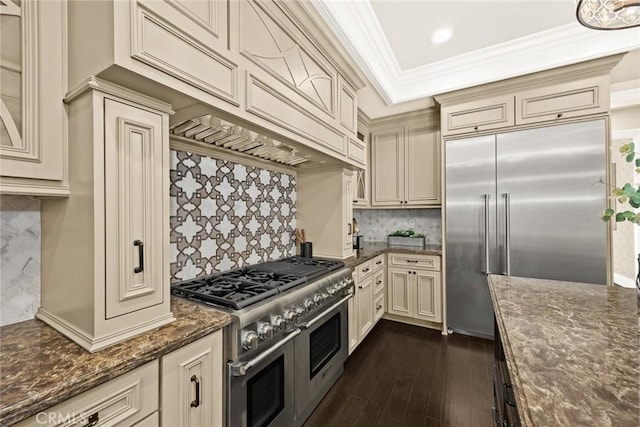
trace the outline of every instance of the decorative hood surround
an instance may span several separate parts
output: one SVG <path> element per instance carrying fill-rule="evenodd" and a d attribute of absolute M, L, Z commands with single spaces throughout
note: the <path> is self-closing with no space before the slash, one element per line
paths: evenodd
<path fill-rule="evenodd" d="M 172 150 L 170 170 L 170 211 L 171 279 L 173 283 L 243 266 L 295 254 L 294 232 L 296 225 L 296 180 L 294 176 L 181 151 Z"/>

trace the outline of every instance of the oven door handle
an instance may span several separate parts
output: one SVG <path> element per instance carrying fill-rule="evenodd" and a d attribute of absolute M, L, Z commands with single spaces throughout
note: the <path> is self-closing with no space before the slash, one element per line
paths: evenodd
<path fill-rule="evenodd" d="M 312 320 L 308 322 L 299 325 L 300 328 L 304 329 L 308 329 L 321 320 L 325 317 L 336 308 L 353 297 L 352 292 L 350 294 L 344 297 L 324 311 L 319 315 Z"/>
<path fill-rule="evenodd" d="M 288 335 L 281 341 L 258 356 L 246 362 L 238 362 L 230 363 L 229 365 L 231 368 L 233 376 L 243 376 L 252 368 L 264 360 L 272 354 L 282 347 L 301 333 L 301 329 L 296 329 Z"/>

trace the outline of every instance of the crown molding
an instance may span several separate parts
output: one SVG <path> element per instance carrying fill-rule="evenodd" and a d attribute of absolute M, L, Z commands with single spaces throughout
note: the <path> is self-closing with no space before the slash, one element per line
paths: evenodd
<path fill-rule="evenodd" d="M 385 102 L 395 104 L 528 74 L 624 52 L 640 48 L 640 28 L 615 31 L 595 31 L 583 27 L 576 22 L 523 37 L 409 70 L 401 70 L 372 7 L 369 1 L 348 1 L 312 0 L 312 4 L 348 50 Z"/>

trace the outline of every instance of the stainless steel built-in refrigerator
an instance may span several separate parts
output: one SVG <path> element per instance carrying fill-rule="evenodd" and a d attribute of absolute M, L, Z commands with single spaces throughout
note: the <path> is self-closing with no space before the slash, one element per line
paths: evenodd
<path fill-rule="evenodd" d="M 483 337 L 493 337 L 493 311 L 487 284 L 486 273 L 603 284 L 607 281 L 607 229 L 600 216 L 606 205 L 607 190 L 603 183 L 606 172 L 606 124 L 604 119 L 595 120 L 498 134 L 446 141 L 446 270 L 448 327 L 456 332 Z"/>

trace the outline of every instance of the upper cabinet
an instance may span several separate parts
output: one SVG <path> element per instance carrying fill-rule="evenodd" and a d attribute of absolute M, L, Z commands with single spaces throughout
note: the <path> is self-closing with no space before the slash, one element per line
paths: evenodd
<path fill-rule="evenodd" d="M 543 123 L 551 123 L 570 119 L 609 113 L 609 72 L 622 56 L 616 55 L 587 62 L 515 78 L 499 82 L 436 96 L 436 100 L 441 104 L 441 127 L 443 136 L 448 137 L 486 131 L 492 131 L 516 126 Z"/>
<path fill-rule="evenodd" d="M 333 157 L 350 166 L 364 166 L 365 149 L 357 141 L 357 90 L 364 85 L 362 78 L 338 43 L 327 34 L 321 19 L 316 19 L 314 7 L 305 2 L 200 0 L 133 0 L 129 2 L 106 0 L 99 2 L 70 2 L 69 7 L 70 42 L 69 47 L 69 79 L 73 87 L 91 76 L 98 76 L 148 95 L 160 98 L 174 105 L 189 106 L 177 111 L 175 120 L 186 120 L 215 112 L 219 117 L 254 127 L 258 131 L 286 142 L 310 148 Z M 83 42 L 91 36 L 92 44 Z"/>
<path fill-rule="evenodd" d="M 69 193 L 66 172 L 66 115 L 63 100 L 66 90 L 66 47 L 67 35 L 65 25 L 67 1 L 49 1 L 39 0 L 21 1 L 7 0 L 0 3 L 0 97 L 0 192 L 7 194 L 23 194 L 47 196 L 63 196 Z"/>
<path fill-rule="evenodd" d="M 370 173 L 371 167 L 369 158 L 370 154 L 370 143 L 369 120 L 364 113 L 358 110 L 357 133 L 357 140 L 350 140 L 351 146 L 357 144 L 355 147 L 361 147 L 362 153 L 362 168 L 354 169 L 353 198 L 354 207 L 365 207 L 369 206 L 370 187 Z M 361 152 L 360 148 L 356 151 Z"/>
<path fill-rule="evenodd" d="M 372 123 L 371 136 L 371 206 L 406 207 L 440 205 L 440 146 L 438 133 L 432 111 L 409 116 L 386 119 L 380 124 Z"/>

